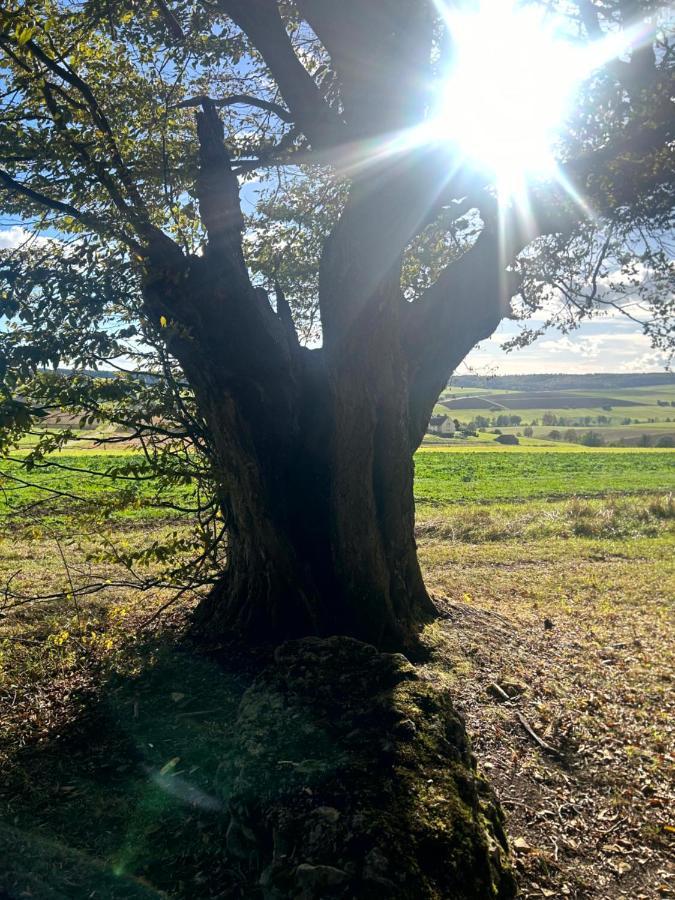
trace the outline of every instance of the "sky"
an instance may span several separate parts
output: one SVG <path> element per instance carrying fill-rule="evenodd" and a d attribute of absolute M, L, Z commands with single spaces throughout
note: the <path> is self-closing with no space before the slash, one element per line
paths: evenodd
<path fill-rule="evenodd" d="M 636 324 L 618 314 L 614 316 L 585 323 L 576 330 L 566 335 L 552 329 L 529 347 L 508 352 L 502 349 L 502 344 L 519 332 L 517 323 L 505 321 L 490 339 L 482 342 L 470 353 L 459 370 L 459 374 L 475 373 L 480 375 L 566 373 L 626 373 L 664 371 L 666 356 L 653 350 L 648 339 Z M 0 227 L 0 249 L 14 247 L 25 240 L 26 232 L 18 225 Z M 528 325 L 537 327 L 537 319 L 530 319 Z"/>
<path fill-rule="evenodd" d="M 491 374 L 598 373 L 630 373 L 664 371 L 667 357 L 652 348 L 648 337 L 643 334 L 639 326 L 625 318 L 613 317 L 585 323 L 576 330 L 566 335 L 552 329 L 528 347 L 507 352 L 502 349 L 502 344 L 519 332 L 516 323 L 504 322 L 493 336 L 476 347 L 462 364 L 461 373 Z M 536 320 L 530 320 L 528 324 L 533 325 Z"/>

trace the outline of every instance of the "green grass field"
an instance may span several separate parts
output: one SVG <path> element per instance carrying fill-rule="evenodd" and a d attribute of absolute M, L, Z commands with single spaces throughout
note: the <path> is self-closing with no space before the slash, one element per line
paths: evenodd
<path fill-rule="evenodd" d="M 580 496 L 647 491 L 670 491 L 675 489 L 675 453 L 666 451 L 576 451 L 566 448 L 559 451 L 534 448 L 527 450 L 512 448 L 506 452 L 484 451 L 440 451 L 427 450 L 416 454 L 416 500 L 430 502 L 483 501 L 549 497 Z"/>
<path fill-rule="evenodd" d="M 438 503 L 472 501 L 521 500 L 532 498 L 600 495 L 609 493 L 664 492 L 675 490 L 675 452 L 652 450 L 581 450 L 575 445 L 538 445 L 534 439 L 530 445 L 510 447 L 477 443 L 475 447 L 424 448 L 416 456 L 415 496 L 418 501 Z M 114 467 L 134 455 L 130 453 L 106 454 L 82 451 L 55 456 L 55 462 L 67 468 L 41 468 L 26 472 L 18 462 L 0 462 L 0 517 L 23 515 L 58 517 L 68 516 L 77 507 L 95 513 L 105 496 L 112 518 L 131 520 L 163 517 L 167 503 L 189 504 L 193 489 L 190 485 L 175 486 L 159 494 L 155 482 L 107 477 Z M 86 474 L 87 468 L 96 474 Z"/>

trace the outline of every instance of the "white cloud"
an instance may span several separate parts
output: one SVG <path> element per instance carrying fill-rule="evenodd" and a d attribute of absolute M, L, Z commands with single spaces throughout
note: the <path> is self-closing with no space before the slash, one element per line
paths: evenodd
<path fill-rule="evenodd" d="M 514 350 L 508 353 L 502 349 L 503 341 L 518 332 L 512 323 L 503 324 L 496 334 L 473 350 L 466 359 L 466 366 L 478 372 L 492 370 L 497 374 L 555 373 L 632 372 L 664 370 L 667 356 L 651 347 L 650 340 L 634 322 L 627 328 L 625 318 L 622 323 L 603 321 L 587 322 L 570 334 L 560 335 L 552 331 L 528 347 Z"/>
<path fill-rule="evenodd" d="M 15 225 L 5 229 L 0 229 L 0 250 L 7 249 L 12 250 L 16 249 L 29 242 L 32 246 L 41 245 L 58 239 L 37 235 L 32 232 L 19 225 Z"/>
<path fill-rule="evenodd" d="M 20 226 L 16 225 L 4 230 L 0 230 L 0 249 L 15 249 L 28 240 L 31 236 L 30 232 Z"/>

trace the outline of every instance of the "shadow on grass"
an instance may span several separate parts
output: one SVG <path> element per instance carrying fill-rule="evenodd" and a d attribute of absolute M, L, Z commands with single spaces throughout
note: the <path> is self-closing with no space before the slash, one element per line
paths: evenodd
<path fill-rule="evenodd" d="M 234 726 L 240 699 L 252 676 L 231 672 L 207 658 L 166 644 L 148 648 L 143 667 L 110 677 L 95 693 L 79 698 L 80 713 L 74 722 L 17 752 L 0 786 L 0 897 L 73 898 L 115 898 L 158 896 L 147 885 L 176 897 L 227 897 L 235 887 L 236 873 L 221 871 L 228 818 L 223 798 L 230 794 L 226 780 L 233 768 L 227 763 L 236 731 Z M 222 893 L 214 892 L 214 882 L 222 884 Z"/>
<path fill-rule="evenodd" d="M 217 662 L 170 645 L 143 648 L 142 664 L 130 664 L 81 702 L 81 714 L 69 725 L 16 753 L 0 801 L 0 900 L 30 896 L 42 900 L 144 900 L 151 897 L 325 900 L 335 898 L 510 900 L 514 895 L 501 814 L 488 785 L 477 775 L 463 725 L 448 695 L 423 679 L 403 656 L 384 653 L 347 637 L 296 640 L 278 647 L 266 666 L 229 656 Z"/>

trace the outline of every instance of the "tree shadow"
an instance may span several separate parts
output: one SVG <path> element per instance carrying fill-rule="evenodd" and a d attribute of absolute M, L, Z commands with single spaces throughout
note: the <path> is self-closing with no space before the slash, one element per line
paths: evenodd
<path fill-rule="evenodd" d="M 228 797 L 228 754 L 232 752 L 238 704 L 254 673 L 232 669 L 184 647 L 160 644 L 147 648 L 143 665 L 131 659 L 128 671 L 108 677 L 93 693 L 73 699 L 79 711 L 76 718 L 42 740 L 31 743 L 15 755 L 0 787 L 0 888 L 7 896 L 66 897 L 81 897 L 131 897 L 138 885 L 129 880 L 131 876 L 173 896 L 214 897 L 212 882 L 220 877 L 228 818 L 224 797 Z M 224 881 L 231 884 L 234 876 L 229 870 Z"/>
<path fill-rule="evenodd" d="M 68 725 L 16 753 L 0 799 L 0 895 L 15 900 L 27 895 L 46 900 L 144 900 L 151 897 L 325 900 L 329 898 L 503 898 L 513 897 L 513 880 L 507 864 L 501 816 L 491 791 L 477 774 L 464 729 L 447 695 L 425 682 L 405 658 L 345 637 L 291 641 L 276 649 L 273 659 L 241 657 L 222 651 L 217 660 L 178 646 L 144 647 L 122 672 L 110 677 L 91 695 L 81 698 L 80 714 Z"/>

